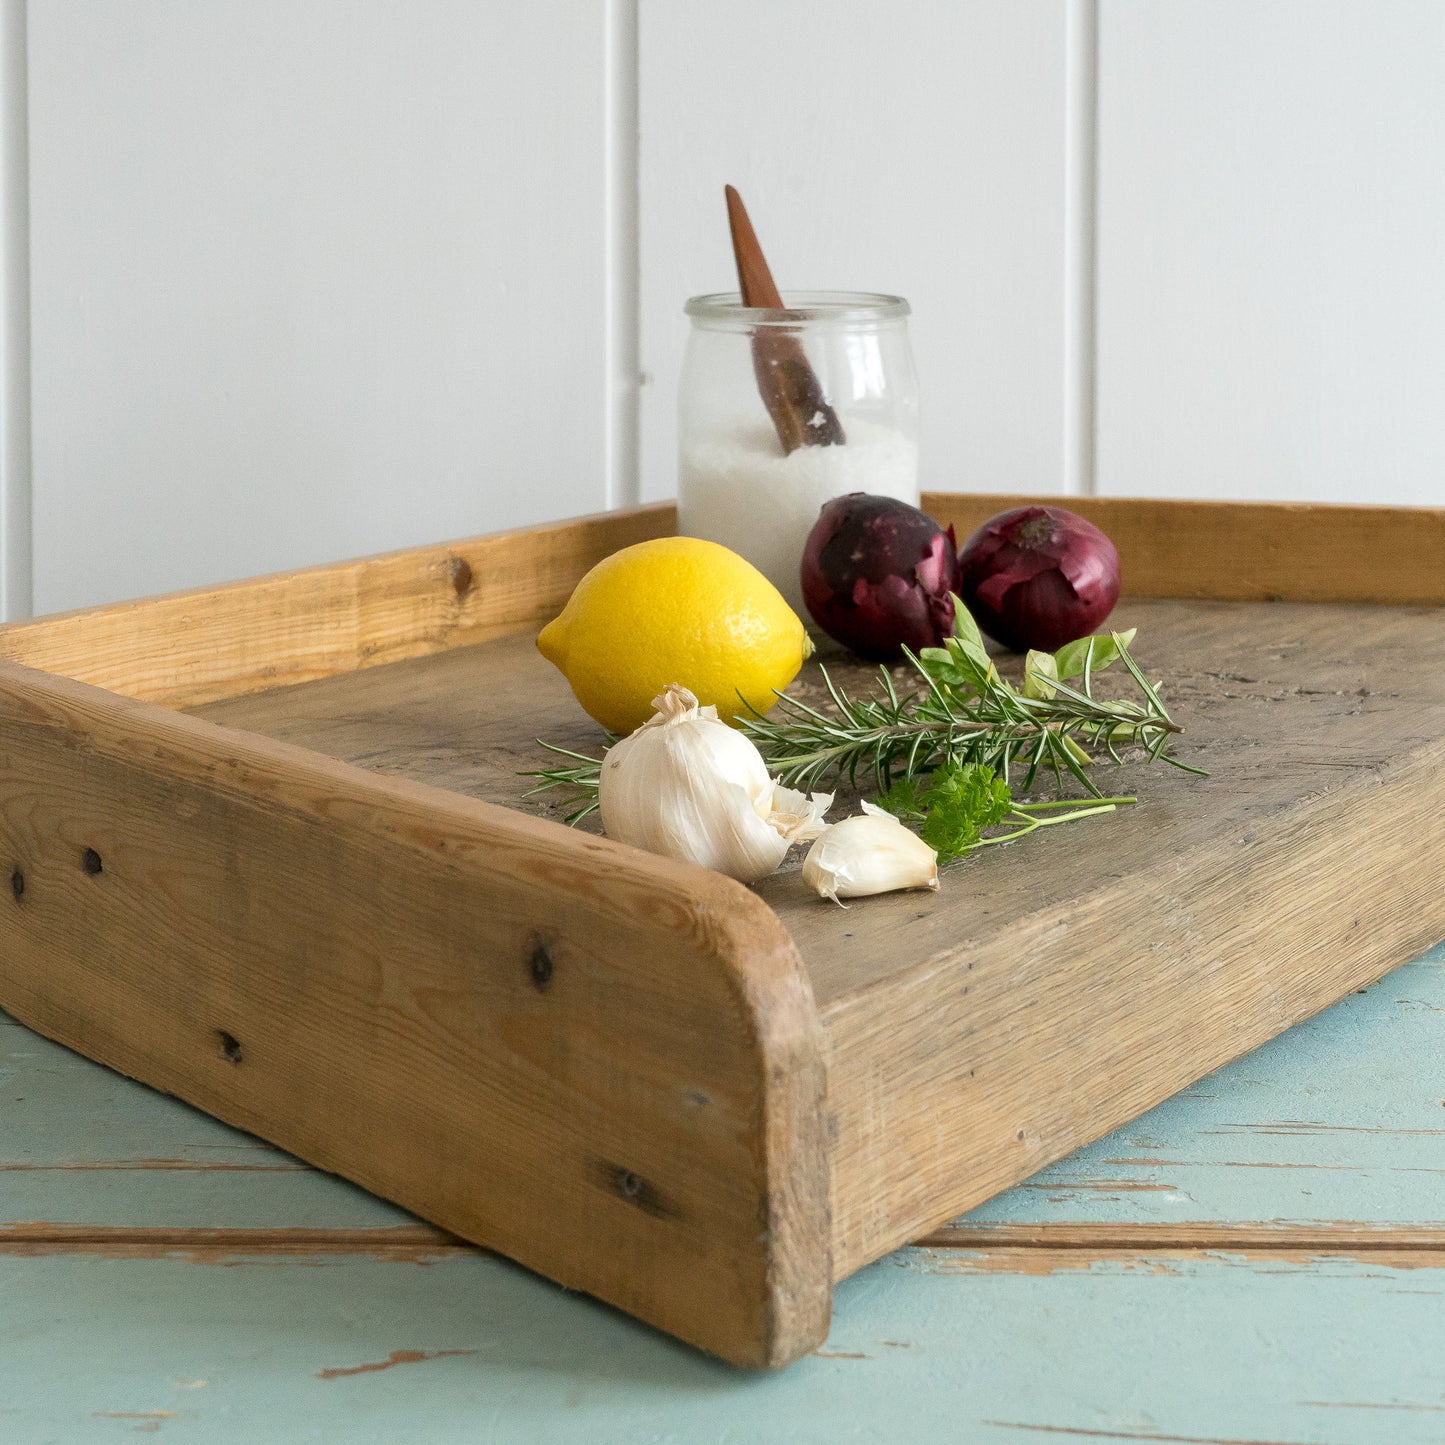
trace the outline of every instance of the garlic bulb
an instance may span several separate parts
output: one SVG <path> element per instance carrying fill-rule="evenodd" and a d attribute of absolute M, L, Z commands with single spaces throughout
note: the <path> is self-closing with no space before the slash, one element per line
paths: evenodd
<path fill-rule="evenodd" d="M 802 869 L 803 880 L 821 895 L 837 903 L 842 899 L 904 889 L 938 887 L 937 853 L 890 813 L 865 801 L 862 805 L 863 813 L 826 828 L 807 854 Z"/>
<path fill-rule="evenodd" d="M 816 838 L 826 825 L 822 818 L 832 800 L 832 794 L 802 795 L 771 780 L 760 752 L 744 734 L 718 720 L 715 707 L 699 707 L 695 695 L 675 683 L 652 703 L 657 712 L 648 722 L 608 750 L 601 769 L 598 799 L 604 830 L 609 837 L 659 854 L 708 866 L 749 884 L 775 871 L 792 844 Z"/>

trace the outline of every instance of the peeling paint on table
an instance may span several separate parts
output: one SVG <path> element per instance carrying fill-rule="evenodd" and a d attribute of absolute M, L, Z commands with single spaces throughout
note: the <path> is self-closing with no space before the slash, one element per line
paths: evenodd
<path fill-rule="evenodd" d="M 0 1260 L 0 1295 L 6 1302 L 0 1349 L 16 1382 L 0 1406 L 0 1436 L 14 1442 L 117 1440 L 135 1430 L 121 1413 L 165 1412 L 163 1438 L 285 1443 L 314 1436 L 362 1445 L 374 1442 L 897 1441 L 996 1440 L 1038 1428 L 1099 1438 L 1350 1442 L 1439 1440 L 1445 1433 L 1445 1269 L 1402 1271 L 1352 1263 L 1263 1267 L 1227 1259 L 1099 1261 L 1058 1273 L 973 1274 L 940 1267 L 935 1253 L 909 1250 L 881 1261 L 839 1287 L 836 1327 L 825 1349 L 782 1375 L 749 1377 L 703 1358 L 607 1308 L 549 1287 L 508 1263 L 483 1254 L 456 1255 L 425 1267 L 354 1258 L 259 1261 L 251 1268 L 212 1272 L 173 1260 Z"/>

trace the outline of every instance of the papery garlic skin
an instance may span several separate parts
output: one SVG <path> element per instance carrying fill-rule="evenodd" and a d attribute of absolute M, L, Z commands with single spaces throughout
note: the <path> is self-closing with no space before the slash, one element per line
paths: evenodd
<path fill-rule="evenodd" d="M 699 707 L 695 695 L 675 683 L 653 702 L 655 716 L 608 751 L 602 763 L 598 799 L 604 831 L 610 838 L 656 853 L 711 868 L 750 884 L 774 872 L 793 843 L 815 839 L 825 827 L 824 815 L 833 795 L 816 793 L 810 798 L 774 783 L 756 746 L 744 734 L 718 720 L 715 707 Z"/>
<path fill-rule="evenodd" d="M 828 828 L 824 815 L 832 803 L 834 795 L 830 793 L 816 793 L 808 795 L 789 789 L 775 781 L 772 785 L 766 822 L 790 844 L 812 841 Z"/>
<path fill-rule="evenodd" d="M 859 897 L 897 890 L 939 887 L 936 851 L 887 811 L 863 801 L 863 813 L 840 821 L 824 830 L 805 857 L 802 878 L 822 896 L 837 903 L 846 897 Z"/>

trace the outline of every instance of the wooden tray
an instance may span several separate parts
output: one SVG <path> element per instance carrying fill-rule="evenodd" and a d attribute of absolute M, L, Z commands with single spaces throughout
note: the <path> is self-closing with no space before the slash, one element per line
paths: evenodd
<path fill-rule="evenodd" d="M 865 899 L 845 913 L 805 892 L 794 867 L 752 891 L 716 874 L 649 856 L 523 810 L 516 769 L 537 764 L 534 735 L 585 743 L 596 734 L 530 642 L 589 565 L 620 546 L 673 530 L 671 508 L 649 508 L 40 620 L 0 630 L 0 862 L 11 883 L 0 917 L 0 1005 L 33 1028 L 405 1205 L 422 1216 L 742 1365 L 784 1365 L 825 1338 L 833 1282 L 1019 1180 L 1445 937 L 1445 612 L 1445 536 L 1445 512 L 1079 500 L 1119 544 L 1130 593 L 1116 614 L 1186 730 L 1178 751 L 1212 776 L 1127 767 L 1117 781 L 1140 806 L 971 860 L 945 874 L 942 894 Z M 938 496 L 925 505 L 963 530 L 1017 498 Z"/>

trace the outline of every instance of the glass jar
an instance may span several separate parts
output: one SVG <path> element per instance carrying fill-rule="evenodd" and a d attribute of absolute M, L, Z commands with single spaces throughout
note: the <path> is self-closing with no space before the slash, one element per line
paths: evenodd
<path fill-rule="evenodd" d="M 910 307 L 903 298 L 871 293 L 813 292 L 787 294 L 784 309 L 746 308 L 736 293 L 698 296 L 685 303 L 692 325 L 679 385 L 679 533 L 720 542 L 761 569 L 807 623 L 799 585 L 803 545 L 825 501 L 850 492 L 880 493 L 918 505 L 917 384 L 906 326 Z M 817 381 L 816 389 L 798 363 L 805 359 Z M 788 388 L 791 402 L 780 396 L 780 386 Z M 784 433 L 795 443 L 786 451 Z"/>

